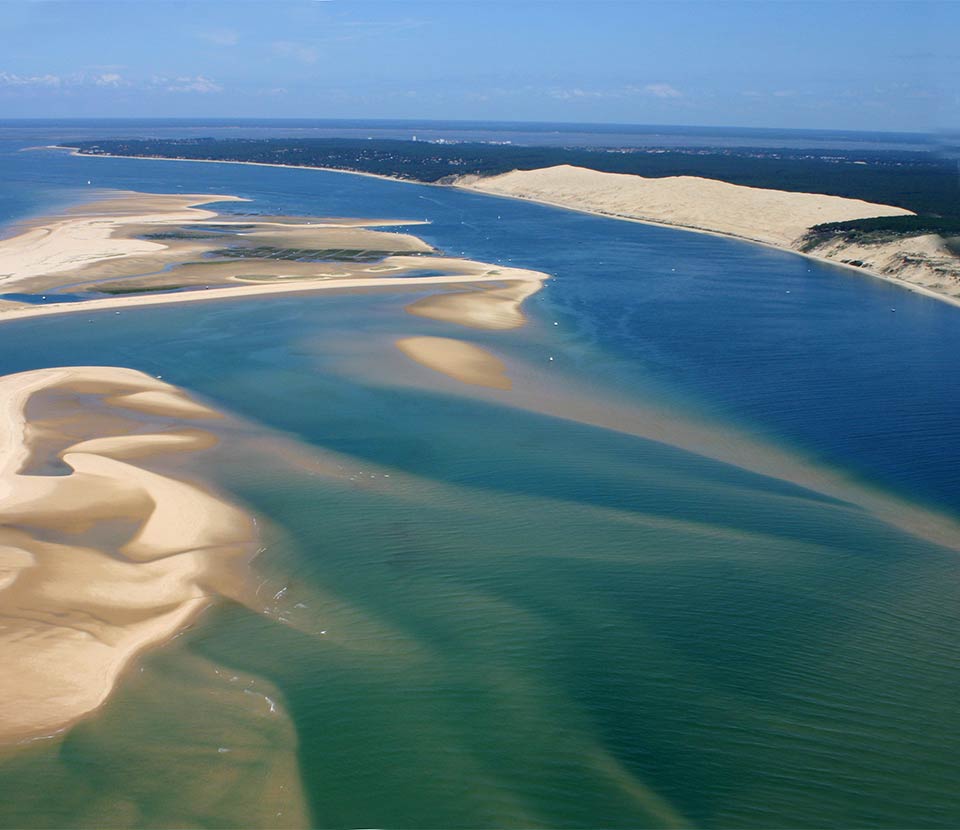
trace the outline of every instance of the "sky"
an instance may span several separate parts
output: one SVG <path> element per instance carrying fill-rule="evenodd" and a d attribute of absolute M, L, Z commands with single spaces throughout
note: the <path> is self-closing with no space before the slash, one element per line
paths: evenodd
<path fill-rule="evenodd" d="M 130 117 L 257 118 L 384 118 L 537 121 L 910 131 L 960 127 L 960 50 L 952 40 L 960 28 L 960 3 L 949 0 L 789 2 L 594 0 L 445 0 L 441 2 L 325 0 L 0 0 L 0 118 Z"/>

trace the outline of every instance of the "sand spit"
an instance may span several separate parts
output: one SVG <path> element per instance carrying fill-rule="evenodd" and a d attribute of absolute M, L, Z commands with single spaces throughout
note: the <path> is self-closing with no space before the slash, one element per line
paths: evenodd
<path fill-rule="evenodd" d="M 196 427 L 116 435 L 97 433 L 95 409 L 83 408 L 86 437 L 76 442 L 76 428 L 65 430 L 62 445 L 51 453 L 70 474 L 26 474 L 23 470 L 39 460 L 26 413 L 31 400 L 54 392 L 96 394 L 114 417 L 112 403 L 151 394 L 150 412 L 176 422 L 183 417 L 208 417 L 212 410 L 191 403 L 183 391 L 129 368 L 73 367 L 32 371 L 0 378 L 0 599 L 0 712 L 0 743 L 53 734 L 102 705 L 122 672 L 139 653 L 172 637 L 219 594 L 242 595 L 247 565 L 256 552 L 255 522 L 245 512 L 200 487 L 148 469 L 129 460 L 193 451 L 209 446 L 217 439 Z M 145 427 L 133 408 L 122 410 L 134 429 Z"/>
<path fill-rule="evenodd" d="M 395 345 L 409 358 L 427 367 L 467 384 L 510 391 L 512 383 L 506 372 L 504 363 L 485 349 L 467 342 L 449 338 L 423 336 L 398 339 Z"/>
<path fill-rule="evenodd" d="M 8 310 L 0 310 L 0 323 L 23 319 L 66 314 L 127 309 L 194 302 L 245 298 L 255 296 L 283 295 L 328 290 L 347 290 L 361 288 L 387 288 L 403 291 L 421 290 L 425 287 L 490 283 L 502 285 L 503 277 L 477 276 L 451 274 L 440 276 L 398 278 L 320 279 L 308 279 L 270 284 L 262 284 L 175 293 L 115 297 L 79 302 L 16 307 Z M 528 271 L 529 279 L 539 286 L 546 275 Z M 516 268 L 516 274 L 524 272 Z"/>
<path fill-rule="evenodd" d="M 273 265 L 273 269 L 260 270 L 265 277 L 273 274 L 279 261 L 261 258 L 265 248 L 280 252 L 324 249 L 370 251 L 407 254 L 432 254 L 435 249 L 414 235 L 371 228 L 399 224 L 393 220 L 333 219 L 309 222 L 296 218 L 250 216 L 233 219 L 195 206 L 212 202 L 247 201 L 238 197 L 218 195 L 147 194 L 123 191 L 105 191 L 103 198 L 50 217 L 34 219 L 20 225 L 20 232 L 0 241 L 0 286 L 7 290 L 53 293 L 62 290 L 92 290 L 85 282 L 136 276 L 156 285 L 177 281 L 176 269 L 189 262 L 196 268 L 217 262 L 236 272 L 239 263 L 251 261 L 254 266 Z M 224 257 L 223 248 L 235 249 Z"/>
<path fill-rule="evenodd" d="M 308 221 L 302 217 L 291 218 L 221 215 L 194 205 L 237 198 L 217 195 L 164 195 L 118 192 L 59 216 L 34 220 L 18 235 L 0 241 L 0 285 L 46 300 L 46 295 L 91 293 L 91 299 L 72 302 L 13 303 L 0 300 L 0 321 L 68 313 L 340 288 L 392 288 L 421 291 L 425 286 L 456 286 L 492 282 L 491 291 L 414 306 L 411 313 L 486 328 L 510 328 L 524 323 L 519 304 L 538 289 L 547 275 L 528 270 L 436 255 L 438 251 L 414 235 L 372 228 L 402 224 L 399 220 L 335 219 Z"/>

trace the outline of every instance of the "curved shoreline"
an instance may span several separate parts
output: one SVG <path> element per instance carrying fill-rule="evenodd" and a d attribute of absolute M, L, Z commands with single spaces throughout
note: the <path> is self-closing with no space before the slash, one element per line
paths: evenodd
<path fill-rule="evenodd" d="M 529 197 L 495 193 L 475 189 L 467 185 L 451 185 L 457 189 L 506 200 L 529 202 L 563 210 L 568 210 L 594 216 L 729 239 L 793 255 L 865 276 L 872 277 L 897 286 L 911 292 L 932 298 L 956 307 L 960 307 L 960 297 L 944 294 L 921 285 L 867 268 L 848 264 L 844 262 L 744 236 L 696 227 L 633 217 L 575 207 L 570 205 Z"/>
<path fill-rule="evenodd" d="M 231 160 L 205 159 L 182 159 L 170 157 L 136 156 L 80 153 L 79 148 L 64 145 L 53 145 L 44 149 L 53 149 L 69 151 L 70 155 L 83 158 L 99 158 L 243 165 L 329 172 L 369 177 L 399 183 L 431 187 L 451 188 L 498 198 L 523 201 L 600 217 L 702 234 L 730 239 L 796 255 L 803 258 L 878 279 L 909 291 L 960 308 L 960 298 L 945 294 L 921 285 L 867 268 L 853 265 L 825 257 L 735 234 L 691 226 L 634 217 L 577 207 L 566 204 L 534 198 L 489 192 L 463 184 L 446 185 L 340 168 Z"/>

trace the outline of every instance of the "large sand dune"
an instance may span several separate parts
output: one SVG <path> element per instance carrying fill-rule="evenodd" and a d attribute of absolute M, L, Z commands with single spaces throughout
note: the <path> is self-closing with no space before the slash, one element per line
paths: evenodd
<path fill-rule="evenodd" d="M 523 199 L 628 220 L 681 227 L 685 229 L 724 235 L 791 250 L 814 258 L 852 267 L 938 299 L 960 306 L 960 260 L 937 235 L 911 236 L 906 234 L 856 241 L 840 238 L 821 239 L 807 233 L 814 225 L 873 217 L 912 215 L 911 211 L 902 208 L 835 196 L 748 187 L 716 180 L 687 176 L 653 178 L 604 172 L 565 165 L 526 171 L 515 171 L 492 177 L 463 176 L 456 186 L 491 194 Z"/>
<path fill-rule="evenodd" d="M 463 179 L 459 185 L 487 193 L 523 198 L 575 209 L 729 235 L 773 245 L 789 247 L 813 225 L 876 216 L 911 215 L 911 210 L 833 196 L 746 187 L 721 181 L 689 176 L 650 178 L 629 174 L 608 173 L 566 165 L 553 167 L 526 171 L 517 170 L 493 177 Z"/>

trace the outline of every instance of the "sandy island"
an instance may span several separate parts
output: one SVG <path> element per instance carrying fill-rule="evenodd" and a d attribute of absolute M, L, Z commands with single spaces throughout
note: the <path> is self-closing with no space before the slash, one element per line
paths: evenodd
<path fill-rule="evenodd" d="M 71 367 L 37 370 L 0 378 L 0 660 L 5 668 L 0 675 L 0 744 L 53 734 L 98 708 L 107 698 L 122 672 L 139 653 L 172 637 L 218 595 L 238 596 L 257 543 L 255 523 L 245 512 L 206 489 L 148 469 L 142 460 L 195 451 L 210 446 L 217 439 L 201 427 L 182 428 L 182 419 L 205 421 L 219 415 L 172 386 L 132 369 L 105 367 Z M 75 396 L 97 396 L 105 410 L 76 401 Z M 163 421 L 142 421 L 144 408 Z M 69 472 L 49 472 L 52 461 Z M 27 415 L 39 408 L 40 417 Z"/>

